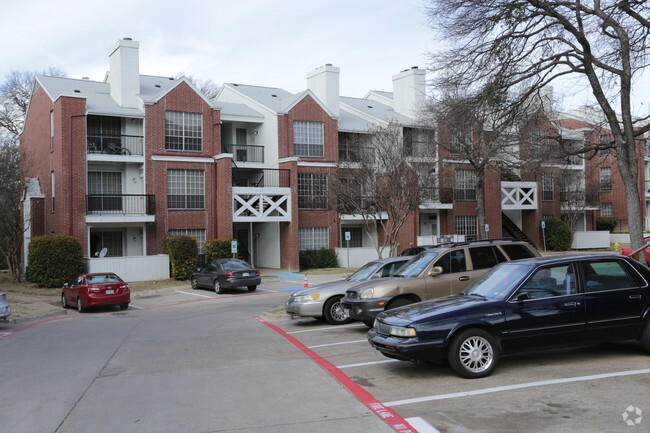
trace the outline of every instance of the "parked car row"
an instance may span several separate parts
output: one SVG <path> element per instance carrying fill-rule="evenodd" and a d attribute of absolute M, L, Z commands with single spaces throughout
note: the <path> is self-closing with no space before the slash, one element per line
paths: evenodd
<path fill-rule="evenodd" d="M 484 240 L 443 245 L 428 249 L 413 257 L 388 276 L 372 275 L 368 278 L 335 282 L 294 293 L 286 303 L 285 310 L 291 315 L 323 318 L 333 325 L 359 319 L 373 328 L 368 331 L 368 340 L 371 346 L 387 357 L 399 360 L 445 362 L 462 378 L 481 378 L 493 372 L 501 356 L 560 347 L 571 347 L 624 340 L 638 340 L 645 351 L 650 354 L 650 269 L 631 259 L 620 255 L 595 255 L 552 257 L 543 258 L 530 244 L 505 240 Z M 375 261 L 358 271 L 385 265 L 387 261 Z M 337 319 L 332 321 L 333 312 L 327 308 L 336 306 Z"/>

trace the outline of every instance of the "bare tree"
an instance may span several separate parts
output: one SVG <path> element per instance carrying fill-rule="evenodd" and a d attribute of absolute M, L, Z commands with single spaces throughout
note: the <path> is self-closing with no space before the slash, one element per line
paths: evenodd
<path fill-rule="evenodd" d="M 430 102 L 423 114 L 423 122 L 437 125 L 438 130 L 437 144 L 450 161 L 457 161 L 456 167 L 471 167 L 471 177 L 466 176 L 462 179 L 455 179 L 457 189 L 472 191 L 471 195 L 477 200 L 478 227 L 480 238 L 488 238 L 485 230 L 486 218 L 484 191 L 486 175 L 491 170 L 504 173 L 511 177 L 517 177 L 524 162 L 520 148 L 520 135 L 522 126 L 529 123 L 529 106 L 517 107 L 510 104 L 505 93 L 494 94 L 492 86 L 487 86 L 477 92 L 472 93 L 449 87 L 441 97 Z"/>
<path fill-rule="evenodd" d="M 409 129 L 405 138 L 404 129 L 393 122 L 385 126 L 373 128 L 368 134 L 357 134 L 338 144 L 344 147 L 344 156 L 338 167 L 337 173 L 331 180 L 331 190 L 338 200 L 340 213 L 360 215 L 363 219 L 365 232 L 373 241 L 380 258 L 385 247 L 390 247 L 390 256 L 397 256 L 398 236 L 404 224 L 418 208 L 423 199 L 423 188 L 435 184 L 435 172 L 434 168 L 436 158 L 435 145 L 432 139 L 426 139 L 430 134 L 426 131 Z M 371 234 L 378 232 L 376 238 Z"/>
<path fill-rule="evenodd" d="M 6 137 L 0 137 L 0 164 L 3 168 L 0 172 L 0 251 L 14 281 L 20 282 L 20 257 L 23 234 L 22 214 L 20 206 L 22 195 L 24 191 L 24 179 L 21 167 L 20 149 L 16 141 Z"/>
<path fill-rule="evenodd" d="M 62 71 L 51 66 L 49 69 L 39 72 L 21 71 L 13 70 L 5 76 L 5 80 L 0 87 L 0 133 L 15 137 L 19 135 L 22 130 L 25 116 L 31 95 L 34 83 L 34 78 L 37 73 L 54 76 L 66 76 Z"/>
<path fill-rule="evenodd" d="M 617 162 L 625 189 L 630 233 L 633 249 L 643 246 L 641 202 L 638 190 L 638 159 L 636 140 L 650 129 L 647 119 L 634 119 L 630 100 L 635 80 L 647 66 L 650 25 L 650 8 L 646 1 L 607 0 L 588 2 L 579 1 L 503 0 L 429 0 L 427 12 L 431 26 L 446 40 L 446 47 L 432 54 L 432 68 L 439 73 L 442 81 L 466 87 L 479 86 L 495 82 L 503 89 L 517 89 L 524 100 L 550 83 L 562 77 L 581 77 L 586 79 L 612 133 L 612 142 L 596 145 L 600 148 L 616 148 Z"/>
<path fill-rule="evenodd" d="M 207 79 L 201 79 L 194 75 L 185 75 L 184 73 L 176 74 L 175 78 L 185 77 L 189 81 L 202 93 L 210 100 L 213 100 L 216 96 L 221 86 L 216 82 L 209 78 Z"/>

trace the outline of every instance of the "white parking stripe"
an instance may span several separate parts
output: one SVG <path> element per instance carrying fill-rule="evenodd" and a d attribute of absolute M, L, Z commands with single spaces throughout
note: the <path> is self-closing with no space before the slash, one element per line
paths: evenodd
<path fill-rule="evenodd" d="M 140 309 L 145 309 L 145 307 L 138 306 L 131 304 L 129 304 L 129 308 Z"/>
<path fill-rule="evenodd" d="M 331 346 L 347 344 L 351 344 L 356 343 L 365 342 L 369 341 L 366 339 L 362 339 L 364 340 L 357 340 L 342 342 L 325 344 L 310 346 L 307 347 L 310 349 L 324 347 Z"/>
<path fill-rule="evenodd" d="M 395 362 L 400 362 L 399 360 L 393 359 L 387 359 L 389 360 L 385 360 L 370 362 L 352 364 L 337 366 L 337 368 L 341 369 L 355 367 L 364 366 L 368 365 L 379 364 Z"/>
<path fill-rule="evenodd" d="M 441 432 L 432 426 L 423 419 L 419 417 L 414 417 L 410 418 L 406 418 L 406 420 L 417 432 L 422 433 L 439 433 Z"/>
<path fill-rule="evenodd" d="M 576 377 L 543 381 L 534 382 L 483 389 L 478 390 L 431 396 L 401 400 L 382 403 L 389 407 L 416 403 L 462 397 L 471 396 L 504 391 L 522 389 L 531 387 L 560 384 L 575 382 L 601 379 L 633 375 L 650 374 L 650 369 L 645 369 L 641 370 L 637 370 Z"/>
<path fill-rule="evenodd" d="M 280 290 L 266 289 L 262 289 L 258 288 L 257 291 L 273 293 L 278 293 L 283 291 Z"/>
<path fill-rule="evenodd" d="M 183 291 L 175 290 L 175 292 L 180 293 L 196 296 L 206 298 L 213 299 L 217 299 L 213 296 L 210 296 L 199 294 Z"/>
<path fill-rule="evenodd" d="M 312 332 L 328 330 L 338 329 L 350 327 L 356 327 L 365 326 L 365 325 L 358 323 L 354 323 L 356 324 L 345 325 L 341 325 L 329 327 L 322 327 L 304 330 L 297 331 L 287 332 L 287 334 L 295 334 L 299 333 Z"/>

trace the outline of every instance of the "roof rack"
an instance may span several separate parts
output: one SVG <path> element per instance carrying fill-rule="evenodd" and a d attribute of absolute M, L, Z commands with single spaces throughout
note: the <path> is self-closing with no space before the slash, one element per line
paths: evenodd
<path fill-rule="evenodd" d="M 476 243 L 486 243 L 503 242 L 507 241 L 508 242 L 516 242 L 517 240 L 513 238 L 509 237 L 501 237 L 503 238 L 498 238 L 480 239 L 467 241 L 447 243 L 443 244 L 440 244 L 440 246 L 453 247 L 475 244 Z"/>

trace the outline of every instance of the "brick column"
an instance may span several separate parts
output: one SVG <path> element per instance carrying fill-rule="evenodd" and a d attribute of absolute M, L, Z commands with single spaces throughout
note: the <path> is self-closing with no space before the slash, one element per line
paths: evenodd
<path fill-rule="evenodd" d="M 279 168 L 290 170 L 290 178 L 291 200 L 290 206 L 291 222 L 280 222 L 280 250 L 281 254 L 280 263 L 281 268 L 286 270 L 295 271 L 299 270 L 299 227 L 298 204 L 297 158 L 289 158 L 279 162 Z"/>
<path fill-rule="evenodd" d="M 216 192 L 215 203 L 216 211 L 215 232 L 217 238 L 229 239 L 233 239 L 233 203 L 232 180 L 232 154 L 223 154 L 215 157 L 216 162 L 215 166 Z"/>

